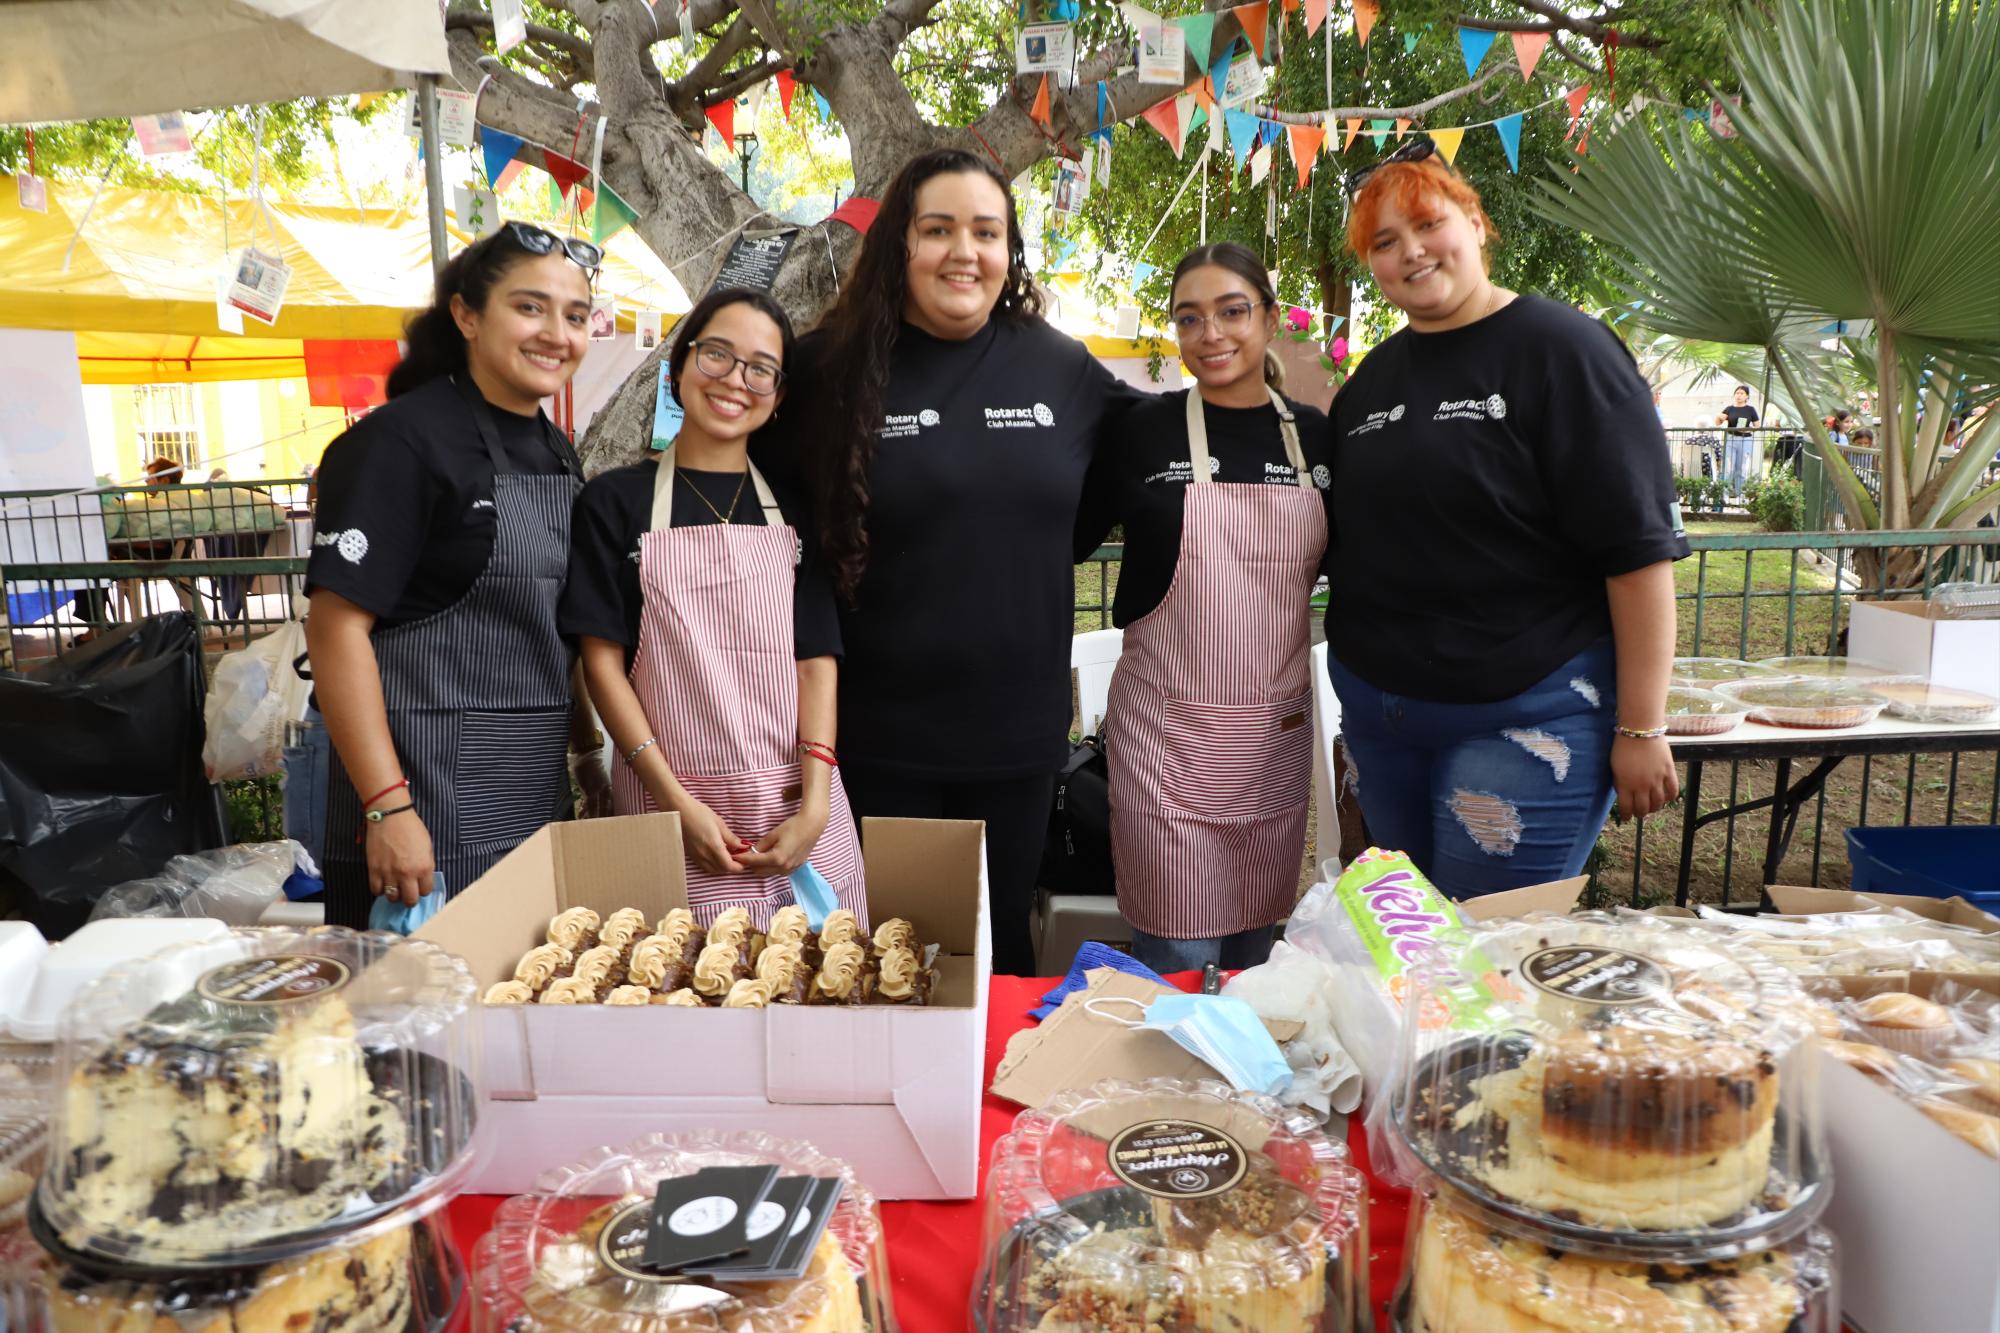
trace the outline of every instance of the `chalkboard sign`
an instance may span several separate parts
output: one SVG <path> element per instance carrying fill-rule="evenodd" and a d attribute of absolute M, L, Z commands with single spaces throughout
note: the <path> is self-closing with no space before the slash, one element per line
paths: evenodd
<path fill-rule="evenodd" d="M 764 291 L 772 290 L 780 269 L 795 239 L 796 231 L 787 232 L 759 237 L 739 236 L 732 245 L 711 289 L 742 288 Z"/>

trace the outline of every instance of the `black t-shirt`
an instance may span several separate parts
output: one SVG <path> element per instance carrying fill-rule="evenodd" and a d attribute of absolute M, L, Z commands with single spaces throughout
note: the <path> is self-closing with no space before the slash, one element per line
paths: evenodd
<path fill-rule="evenodd" d="M 1738 406 L 1732 404 L 1724 408 L 1723 413 L 1731 433 L 1743 434 L 1748 432 L 1736 428 L 1754 426 L 1760 419 L 1757 408 L 1748 405 Z"/>
<path fill-rule="evenodd" d="M 1326 627 L 1330 651 L 1350 670 L 1383 691 L 1440 702 L 1493 702 L 1522 692 L 1611 630 L 1604 579 L 1687 554 L 1664 437 L 1649 392 L 1626 349 L 1607 328 L 1564 304 L 1523 295 L 1472 325 L 1440 333 L 1398 332 L 1366 355 L 1331 407 L 1334 478 L 1329 559 L 1331 591 Z"/>
<path fill-rule="evenodd" d="M 641 538 L 651 527 L 657 459 L 603 472 L 586 484 L 576 500 L 568 576 L 558 612 L 559 627 L 566 636 L 588 635 L 625 645 L 628 670 L 637 648 L 643 599 L 638 558 Z M 752 482 L 739 473 L 716 473 L 679 467 L 674 485 L 671 520 L 675 527 L 715 525 L 736 501 L 732 524 L 764 527 L 765 517 Z M 841 655 L 839 627 L 832 586 L 813 542 L 806 540 L 796 579 L 794 605 L 794 646 L 797 659 Z M 773 494 L 786 521 L 798 527 L 804 515 L 803 503 L 789 489 L 773 481 Z"/>
<path fill-rule="evenodd" d="M 1124 550 L 1113 607 L 1113 623 L 1121 629 L 1155 609 L 1168 593 L 1178 561 L 1183 531 L 1183 500 L 1191 475 L 1185 391 L 1149 396 L 1116 420 L 1091 470 L 1077 527 L 1074 555 L 1081 562 L 1101 545 L 1114 525 L 1124 525 Z M 1297 486 L 1297 478 L 1285 452 L 1276 409 L 1269 402 L 1254 408 L 1226 408 L 1203 402 L 1212 478 L 1216 483 Z M 1327 422 L 1323 413 L 1288 399 L 1309 470 L 1323 498 L 1330 485 Z"/>
<path fill-rule="evenodd" d="M 493 469 L 470 408 L 450 378 L 441 377 L 369 413 L 327 446 L 318 475 L 314 546 L 307 567 L 307 589 L 326 588 L 376 616 L 381 626 L 419 620 L 460 601 L 489 563 L 495 529 Z M 513 472 L 552 476 L 566 471 L 565 444 L 544 415 L 524 416 L 494 408 L 492 412 L 503 455 Z"/>
<path fill-rule="evenodd" d="M 843 758 L 919 776 L 972 781 L 1052 771 L 1066 753 L 1074 593 L 1071 543 L 1083 482 L 1105 421 L 1139 396 L 1096 361 L 1082 344 L 1037 319 L 994 320 L 966 341 L 944 341 L 905 324 L 900 329 L 873 463 L 869 473 L 869 561 L 854 604 L 841 609 L 840 747 Z M 822 338 L 808 334 L 788 364 L 789 396 L 780 414 L 752 445 L 760 467 L 794 473 L 818 439 L 812 413 Z"/>

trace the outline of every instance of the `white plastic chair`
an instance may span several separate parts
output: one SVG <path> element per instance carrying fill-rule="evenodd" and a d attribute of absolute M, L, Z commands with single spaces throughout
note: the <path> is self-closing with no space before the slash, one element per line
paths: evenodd
<path fill-rule="evenodd" d="M 1316 860 L 1322 863 L 1331 860 L 1337 865 L 1343 864 L 1337 801 L 1335 751 L 1340 728 L 1340 705 L 1328 673 L 1328 647 L 1322 642 L 1311 649 L 1314 744 L 1313 794 L 1317 835 Z"/>
<path fill-rule="evenodd" d="M 1095 895 L 1057 895 L 1040 888 L 1037 893 L 1036 951 L 1038 972 L 1050 975 L 1066 971 L 1079 946 L 1089 940 L 1122 945 L 1130 942 L 1130 927 L 1119 912 L 1115 897 Z M 1078 717 L 1083 736 L 1098 732 L 1104 719 L 1109 686 L 1122 648 L 1122 630 L 1106 629 L 1075 635 L 1072 646 L 1072 663 L 1078 691 Z"/>

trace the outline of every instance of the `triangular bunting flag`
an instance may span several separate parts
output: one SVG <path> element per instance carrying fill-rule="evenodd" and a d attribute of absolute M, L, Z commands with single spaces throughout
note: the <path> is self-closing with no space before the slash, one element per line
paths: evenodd
<path fill-rule="evenodd" d="M 1522 126 L 1523 113 L 1516 113 L 1496 120 L 1494 126 L 1500 137 L 1512 171 L 1518 173 L 1519 148 Z"/>
<path fill-rule="evenodd" d="M 553 176 L 549 178 L 548 189 L 548 199 L 550 210 L 560 216 L 565 210 L 565 190 Z"/>
<path fill-rule="evenodd" d="M 813 86 L 810 90 L 822 122 L 830 124 L 833 119 L 833 112 L 829 101 L 819 89 Z"/>
<path fill-rule="evenodd" d="M 1399 118 L 1395 119 L 1396 136 L 1399 141 L 1406 135 L 1412 123 L 1411 118 Z"/>
<path fill-rule="evenodd" d="M 1274 153 L 1268 144 L 1258 148 L 1250 160 L 1252 185 L 1261 185 L 1269 174 Z"/>
<path fill-rule="evenodd" d="M 1390 119 L 1370 119 L 1367 133 L 1378 150 L 1382 147 L 1387 134 L 1394 126 L 1394 121 Z"/>
<path fill-rule="evenodd" d="M 1051 122 L 1049 82 L 1047 74 L 1042 74 L 1034 100 L 1029 112 L 1031 119 L 1045 126 L 1049 126 Z"/>
<path fill-rule="evenodd" d="M 1298 175 L 1298 189 L 1304 189 L 1308 182 L 1314 161 L 1326 136 L 1326 131 L 1322 127 L 1292 125 L 1287 127 L 1289 145 Z"/>
<path fill-rule="evenodd" d="M 587 167 L 552 151 L 543 150 L 545 169 L 558 184 L 560 197 L 566 197 L 571 187 L 587 178 L 589 174 Z"/>
<path fill-rule="evenodd" d="M 500 187 L 499 183 L 508 166 L 514 159 L 524 142 L 521 138 L 501 132 L 486 126 L 480 126 L 479 133 L 489 187 L 497 193 Z"/>
<path fill-rule="evenodd" d="M 1196 100 L 1199 107 L 1206 111 L 1214 108 L 1216 104 L 1210 89 L 1208 77 L 1204 76 L 1187 87 L 1184 92 L 1193 96 Z"/>
<path fill-rule="evenodd" d="M 1237 171 L 1242 170 L 1247 155 L 1258 142 L 1260 122 L 1253 114 L 1231 108 L 1223 111 Z"/>
<path fill-rule="evenodd" d="M 1581 114 L 1590 90 L 1590 85 L 1586 84 L 1570 90 L 1564 95 L 1568 105 L 1570 126 L 1572 134 Z"/>
<path fill-rule="evenodd" d="M 726 149 L 734 150 L 734 131 L 735 105 L 733 99 L 727 99 L 705 108 L 705 114 L 720 136 Z"/>
<path fill-rule="evenodd" d="M 1235 6 L 1232 10 L 1260 61 L 1266 59 L 1266 31 L 1268 23 L 1268 0 L 1258 0 L 1258 2 Z"/>
<path fill-rule="evenodd" d="M 1180 99 L 1171 99 L 1153 106 L 1142 113 L 1142 118 L 1160 133 L 1179 158 L 1183 154 L 1184 132 L 1181 120 L 1177 113 L 1176 102 Z"/>
<path fill-rule="evenodd" d="M 1403 48 L 1406 55 L 1413 53 L 1419 43 L 1419 34 L 1413 32 L 1403 34 Z"/>
<path fill-rule="evenodd" d="M 1509 34 L 1524 81 L 1530 80 L 1540 57 L 1550 40 L 1551 33 L 1520 33 Z"/>
<path fill-rule="evenodd" d="M 576 190 L 575 205 L 579 217 L 591 214 L 596 195 L 593 190 L 579 186 Z"/>
<path fill-rule="evenodd" d="M 598 193 L 598 206 L 592 228 L 592 240 L 600 246 L 636 221 L 636 212 L 614 191 L 605 186 Z"/>
<path fill-rule="evenodd" d="M 1497 33 L 1472 29 L 1461 26 L 1458 30 L 1458 37 L 1469 77 L 1475 75 L 1479 66 L 1495 41 Z"/>
<path fill-rule="evenodd" d="M 497 196 L 505 192 L 526 166 L 518 157 L 505 165 L 499 176 L 490 181 L 490 189 Z"/>
<path fill-rule="evenodd" d="M 1434 129 L 1429 132 L 1431 138 L 1448 163 L 1455 164 L 1455 158 L 1460 147 L 1465 131 L 1463 127 Z"/>
<path fill-rule="evenodd" d="M 1236 54 L 1233 42 L 1231 47 L 1223 52 L 1214 62 L 1210 68 L 1209 83 L 1212 95 L 1216 101 L 1220 102 L 1225 92 L 1229 70 Z"/>
<path fill-rule="evenodd" d="M 1304 11 L 1308 40 L 1314 35 L 1327 18 L 1330 0 L 1304 0 Z"/>
<path fill-rule="evenodd" d="M 1187 133 L 1192 134 L 1208 123 L 1209 117 L 1208 110 L 1197 104 L 1192 110 L 1188 124 Z M 1214 146 L 1210 145 L 1211 152 Z"/>
<path fill-rule="evenodd" d="M 1366 48 L 1371 31 L 1380 14 L 1380 6 L 1378 0 L 1354 0 L 1354 16 L 1356 32 L 1361 46 Z"/>
<path fill-rule="evenodd" d="M 1266 120 L 1261 120 L 1260 125 L 1259 138 L 1260 144 L 1267 145 L 1275 143 L 1283 132 L 1284 126 L 1277 122 Z"/>
<path fill-rule="evenodd" d="M 1329 322 L 1324 332 L 1329 336 L 1337 332 L 1340 327 L 1346 322 L 1346 316 L 1331 315 L 1327 317 Z"/>
<path fill-rule="evenodd" d="M 1196 123 L 1195 117 L 1206 113 L 1201 113 L 1193 96 L 1184 93 L 1172 99 L 1175 116 L 1183 143 Z"/>
<path fill-rule="evenodd" d="M 781 69 L 776 76 L 783 116 L 789 122 L 791 114 L 792 104 L 796 89 L 796 78 L 789 69 Z"/>
<path fill-rule="evenodd" d="M 1173 19 L 1172 22 L 1181 27 L 1185 35 L 1187 49 L 1200 67 L 1206 68 L 1210 63 L 1210 51 L 1215 16 L 1211 11 Z"/>
<path fill-rule="evenodd" d="M 1345 141 L 1342 150 L 1344 152 L 1351 148 L 1355 139 L 1360 132 L 1362 124 L 1361 118 L 1348 118 L 1345 123 L 1346 127 Z"/>
<path fill-rule="evenodd" d="M 1133 283 L 1135 287 L 1143 283 L 1154 273 L 1158 271 L 1156 266 L 1142 262 L 1135 262 L 1134 267 Z"/>

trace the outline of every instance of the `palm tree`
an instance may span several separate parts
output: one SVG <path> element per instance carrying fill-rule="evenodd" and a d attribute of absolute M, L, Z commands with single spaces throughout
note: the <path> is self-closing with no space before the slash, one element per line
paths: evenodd
<path fill-rule="evenodd" d="M 1645 327 L 1661 334 L 1759 347 L 1798 406 L 1831 401 L 1817 392 L 1828 368 L 1818 345 L 1831 321 L 1866 321 L 1867 336 L 1842 340 L 1834 357 L 1862 361 L 1878 391 L 1883 482 L 1878 503 L 1835 447 L 1812 409 L 1801 412 L 1855 525 L 1875 529 L 1968 528 L 2000 506 L 2000 483 L 1981 484 L 1996 436 L 1987 408 L 2000 398 L 2000 4 L 1990 0 L 1774 0 L 1746 13 L 1733 54 L 1743 104 L 1731 113 L 1736 136 L 1721 138 L 1681 117 L 1635 116 L 1594 150 L 1576 173 L 1541 182 L 1540 211 L 1590 232 L 1614 251 L 1619 286 Z M 1898 588 L 1921 581 L 1928 557 L 1906 550 L 1856 553 L 1863 578 Z M 1947 416 L 1969 408 L 1978 416 L 1955 459 L 1941 456 Z"/>

